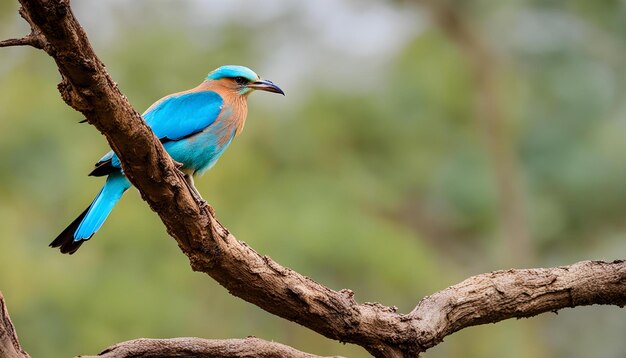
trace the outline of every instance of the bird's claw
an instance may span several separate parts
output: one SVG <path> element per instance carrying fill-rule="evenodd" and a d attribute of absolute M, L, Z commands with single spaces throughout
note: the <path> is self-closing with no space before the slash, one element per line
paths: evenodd
<path fill-rule="evenodd" d="M 190 192 L 195 202 L 201 207 L 205 206 L 207 205 L 206 201 L 202 198 L 195 188 L 196 187 L 191 186 L 190 188 L 189 186 Z"/>

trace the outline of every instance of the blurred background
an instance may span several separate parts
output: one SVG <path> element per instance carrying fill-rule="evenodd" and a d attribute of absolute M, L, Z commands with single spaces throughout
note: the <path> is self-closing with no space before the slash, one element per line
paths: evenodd
<path fill-rule="evenodd" d="M 257 251 L 333 289 L 352 288 L 359 302 L 376 301 L 408 313 L 422 297 L 476 274 L 499 269 L 564 265 L 587 259 L 625 259 L 626 255 L 626 2 L 577 0 L 409 2 L 348 0 L 297 2 L 285 0 L 153 1 L 74 1 L 75 12 L 115 81 L 140 112 L 163 95 L 193 87 L 221 64 L 243 64 L 283 87 L 286 97 L 257 93 L 250 97 L 247 127 L 214 168 L 196 182 L 202 195 L 214 206 L 222 223 Z M 33 357 L 59 357 L 96 353 L 114 343 L 140 337 L 173 337 L 234 338 L 252 335 L 316 354 L 366 357 L 364 349 L 330 340 L 270 314 L 231 295 L 206 275 L 191 272 L 187 259 L 134 189 L 128 192 L 99 233 L 74 256 L 64 256 L 46 246 L 93 198 L 104 181 L 86 175 L 108 147 L 103 137 L 62 101 L 56 87 L 60 79 L 53 60 L 42 52 L 29 48 L 4 48 L 0 50 L 0 284 L 22 344 Z M 619 308 L 595 306 L 465 329 L 425 354 L 429 357 L 626 357 L 626 315 Z M 17 1 L 0 2 L 0 38 L 20 37 L 30 30 L 17 13 Z"/>

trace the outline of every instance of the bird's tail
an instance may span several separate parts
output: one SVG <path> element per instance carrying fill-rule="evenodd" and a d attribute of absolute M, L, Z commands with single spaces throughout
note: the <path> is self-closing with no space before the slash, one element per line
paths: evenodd
<path fill-rule="evenodd" d="M 124 175 L 119 171 L 110 174 L 107 179 L 103 187 L 89 207 L 74 220 L 49 246 L 52 247 L 59 247 L 61 252 L 72 254 L 81 246 L 83 242 L 91 238 L 102 225 L 116 204 L 123 194 L 131 185 Z"/>

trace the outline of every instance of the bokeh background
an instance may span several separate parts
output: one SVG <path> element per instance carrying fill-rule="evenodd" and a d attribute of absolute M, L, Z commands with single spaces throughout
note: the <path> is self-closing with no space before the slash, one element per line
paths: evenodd
<path fill-rule="evenodd" d="M 352 288 L 359 302 L 376 301 L 408 313 L 420 298 L 473 275 L 498 269 L 563 265 L 586 259 L 626 258 L 626 2 L 577 0 L 411 2 L 359 0 L 313 1 L 261 0 L 172 1 L 80 0 L 72 4 L 95 49 L 122 90 L 140 112 L 163 95 L 195 86 L 209 71 L 223 64 L 245 64 L 283 87 L 287 97 L 258 93 L 250 96 L 247 128 L 212 170 L 195 182 L 223 222 L 238 238 L 277 261 L 334 289 Z M 0 286 L 25 349 L 34 357 L 59 357 L 95 353 L 116 342 L 142 337 L 175 337 L 232 338 L 252 335 L 281 342 L 312 353 L 365 357 L 363 348 L 334 342 L 235 298 L 208 277 L 190 271 L 188 261 L 135 190 L 129 191 L 96 237 L 71 258 L 46 246 L 93 198 L 103 181 L 85 176 L 108 147 L 103 137 L 62 101 L 56 87 L 60 77 L 51 58 L 32 48 L 0 48 Z M 589 307 L 462 330 L 428 353 L 429 357 L 626 357 L 626 313 L 614 307 Z M 20 37 L 29 30 L 17 14 L 17 1 L 0 1 L 0 38 Z"/>

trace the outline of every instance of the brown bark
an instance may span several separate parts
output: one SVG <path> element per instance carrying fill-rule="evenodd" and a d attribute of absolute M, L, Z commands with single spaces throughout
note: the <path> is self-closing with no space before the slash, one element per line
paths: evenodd
<path fill-rule="evenodd" d="M 555 312 L 563 308 L 599 304 L 609 304 L 624 307 L 626 303 L 626 261 L 620 260 L 609 263 L 600 261 L 584 261 L 568 266 L 549 268 L 503 270 L 471 277 L 462 282 L 423 299 L 409 315 L 413 319 L 418 320 L 420 329 L 433 334 L 433 342 L 423 342 L 426 348 L 431 347 L 441 341 L 446 336 L 466 327 L 495 322 L 511 318 L 531 317 L 545 312 Z"/>
<path fill-rule="evenodd" d="M 278 343 L 265 341 L 254 337 L 250 337 L 243 339 L 211 340 L 189 337 L 169 339 L 138 339 L 119 343 L 106 349 L 96 356 L 78 356 L 82 358 L 122 358 L 143 357 L 147 358 L 184 357 L 231 358 L 255 357 L 264 358 L 322 358 L 318 356 L 298 351 L 290 347 Z"/>
<path fill-rule="evenodd" d="M 83 30 L 73 16 L 67 0 L 21 0 L 21 14 L 30 24 L 38 45 L 56 60 L 62 79 L 59 89 L 63 98 L 68 104 L 85 115 L 88 121 L 103 133 L 120 158 L 126 174 L 161 220 L 189 259 L 193 270 L 207 273 L 233 294 L 274 314 L 298 323 L 330 338 L 360 345 L 377 357 L 413 357 L 440 342 L 445 336 L 465 327 L 498 321 L 514 317 L 526 317 L 567 307 L 594 304 L 612 304 L 622 306 L 626 303 L 626 262 L 584 262 L 561 268 L 500 271 L 473 277 L 445 290 L 423 299 L 409 315 L 396 313 L 395 309 L 377 304 L 357 304 L 350 290 L 333 291 L 257 253 L 244 243 L 240 242 L 217 221 L 210 206 L 195 202 L 180 173 L 159 142 L 118 89 L 93 51 Z"/>
<path fill-rule="evenodd" d="M 5 358 L 31 358 L 22 348 L 20 344 L 14 327 L 9 316 L 4 297 L 0 291 L 0 357 Z"/>

